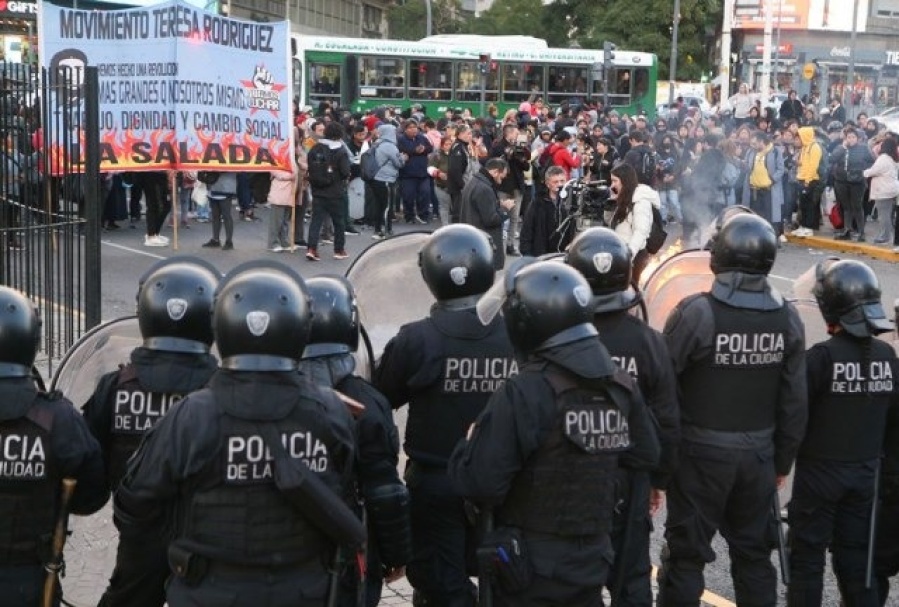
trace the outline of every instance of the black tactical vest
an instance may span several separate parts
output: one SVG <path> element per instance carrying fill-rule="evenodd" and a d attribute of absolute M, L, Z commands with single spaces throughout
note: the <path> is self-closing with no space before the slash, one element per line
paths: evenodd
<path fill-rule="evenodd" d="M 799 458 L 854 462 L 870 461 L 881 456 L 887 414 L 895 388 L 897 366 L 895 355 L 889 345 L 873 338 L 869 344 L 867 373 L 863 361 L 865 357 L 862 342 L 847 337 L 831 339 L 818 346 L 825 349 L 830 359 L 827 377 L 828 385 L 820 400 L 809 404 L 810 413 L 805 437 L 799 452 Z"/>
<path fill-rule="evenodd" d="M 55 518 L 55 507 L 60 480 L 51 446 L 51 434 L 54 421 L 54 414 L 45 395 L 37 395 L 33 404 L 23 417 L 0 423 L 0 565 L 38 565 L 41 561 L 41 554 L 48 545 L 46 539 L 53 530 Z"/>
<path fill-rule="evenodd" d="M 432 373 L 422 373 L 429 377 L 436 377 L 435 381 L 411 396 L 404 444 L 407 453 L 412 460 L 426 465 L 445 466 L 454 448 L 483 409 L 491 395 L 503 385 L 505 380 L 518 372 L 503 325 L 498 323 L 495 330 L 487 336 L 479 340 L 464 339 L 440 332 L 435 323 L 430 319 L 420 327 L 429 333 L 425 342 L 429 347 L 440 348 L 440 356 L 432 360 L 442 368 Z"/>
<path fill-rule="evenodd" d="M 748 432 L 768 429 L 776 426 L 775 414 L 789 331 L 789 308 L 785 305 L 775 311 L 759 311 L 728 306 L 706 295 L 715 319 L 715 330 L 709 354 L 684 372 L 681 377 L 682 398 L 681 403 L 682 418 L 685 423 L 706 429 L 727 432 Z"/>
<path fill-rule="evenodd" d="M 499 514 L 500 523 L 533 531 L 562 536 L 589 536 L 607 533 L 610 528 L 615 499 L 615 475 L 618 468 L 618 454 L 631 448 L 628 421 L 628 403 L 621 397 L 613 398 L 615 387 L 602 383 L 594 383 L 590 388 L 580 387 L 587 381 L 555 368 L 547 368 L 544 375 L 554 390 L 558 415 L 556 423 L 543 445 L 531 456 L 515 478 Z"/>
<path fill-rule="evenodd" d="M 116 487 L 126 472 L 127 462 L 138 447 L 145 433 L 151 429 L 163 416 L 173 404 L 181 400 L 183 394 L 166 394 L 150 391 L 142 387 L 133 366 L 129 364 L 122 368 L 109 395 L 109 410 L 111 415 L 109 451 L 107 457 L 107 471 L 110 487 Z"/>
<path fill-rule="evenodd" d="M 338 461 L 333 455 L 337 449 L 337 440 L 314 407 L 307 407 L 275 422 L 260 422 L 244 420 L 225 414 L 221 415 L 221 438 L 218 451 L 196 479 L 194 492 L 181 507 L 179 543 L 192 552 L 216 561 L 245 566 L 282 566 L 301 563 L 330 552 L 334 548 L 325 534 L 313 526 L 291 505 L 274 484 L 274 456 L 266 446 L 259 426 L 263 423 L 273 423 L 290 458 L 300 460 L 336 493 L 344 495 L 350 462 Z"/>

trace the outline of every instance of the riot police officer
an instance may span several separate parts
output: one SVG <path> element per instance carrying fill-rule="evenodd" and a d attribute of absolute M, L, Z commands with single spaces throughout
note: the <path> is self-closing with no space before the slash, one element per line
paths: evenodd
<path fill-rule="evenodd" d="M 210 264 L 197 258 L 175 257 L 158 262 L 140 279 L 137 297 L 137 314 L 143 345 L 132 352 L 128 364 L 100 379 L 96 390 L 84 407 L 84 414 L 90 428 L 102 447 L 110 488 L 114 490 L 123 476 L 128 460 L 136 450 L 144 434 L 157 423 L 170 407 L 185 395 L 203 387 L 217 368 L 217 360 L 209 353 L 213 338 L 211 317 L 214 293 L 221 274 Z M 165 582 L 170 574 L 166 554 L 166 530 L 162 528 L 149 533 L 139 541 L 124 541 L 118 548 L 116 565 L 109 587 L 100 601 L 100 606 L 161 607 L 165 602 Z"/>
<path fill-rule="evenodd" d="M 878 515 L 874 570 L 877 586 L 879 603 L 882 607 L 887 602 L 890 587 L 889 578 L 899 573 L 899 407 L 893 406 L 889 410 L 884 442 L 884 455 L 881 466 L 881 503 Z M 899 319 L 899 299 L 894 304 L 894 319 Z M 894 350 L 899 342 L 894 341 Z M 897 323 L 897 332 L 899 332 L 899 323 Z M 899 333 L 894 337 L 899 338 Z"/>
<path fill-rule="evenodd" d="M 222 365 L 205 388 L 188 395 L 152 428 L 135 454 L 116 493 L 115 512 L 123 539 L 151 530 L 160 516 L 174 516 L 176 533 L 167 550 L 172 576 L 167 587 L 167 602 L 171 607 L 227 605 L 261 607 L 320 606 L 325 599 L 329 580 L 328 563 L 338 544 L 353 547 L 364 541 L 364 528 L 344 501 L 351 486 L 355 451 L 350 414 L 334 393 L 317 387 L 297 373 L 297 364 L 311 328 L 311 308 L 307 290 L 300 276 L 282 263 L 256 261 L 238 266 L 223 279 L 216 292 L 213 314 L 213 331 Z"/>
<path fill-rule="evenodd" d="M 874 272 L 861 261 L 829 259 L 817 264 L 814 293 L 831 338 L 808 349 L 807 359 L 809 414 L 808 427 L 797 457 L 792 497 L 789 505 L 791 582 L 786 596 L 789 607 L 820 606 L 822 601 L 826 549 L 831 549 L 833 566 L 845 604 L 850 607 L 877 605 L 877 588 L 866 579 L 871 519 L 876 483 L 890 405 L 899 405 L 894 379 L 899 377 L 899 361 L 890 345 L 872 337 L 892 329 L 881 304 L 881 290 Z"/>
<path fill-rule="evenodd" d="M 404 447 L 410 461 L 404 476 L 411 496 L 413 556 L 407 567 L 407 576 L 416 592 L 414 603 L 438 606 L 469 607 L 475 604 L 476 591 L 470 579 L 467 555 L 474 549 L 474 530 L 466 518 L 462 500 L 451 487 L 445 470 L 451 451 L 486 404 L 488 397 L 518 370 L 512 348 L 500 317 L 485 326 L 478 321 L 475 306 L 480 296 L 492 286 L 495 273 L 493 266 L 494 244 L 484 232 L 465 224 L 454 224 L 436 230 L 421 249 L 418 261 L 424 281 L 436 299 L 428 318 L 405 325 L 386 346 L 375 375 L 375 384 L 395 409 L 409 403 Z"/>
<path fill-rule="evenodd" d="M 388 402 L 371 384 L 355 374 L 356 360 L 352 354 L 358 350 L 360 335 L 359 317 L 354 290 L 350 282 L 344 277 L 322 275 L 307 280 L 313 311 L 313 320 L 309 337 L 300 366 L 300 372 L 316 383 L 334 389 L 341 395 L 364 406 L 357 416 L 354 428 L 357 447 L 356 466 L 357 482 L 367 515 L 369 535 L 365 581 L 365 606 L 376 607 L 380 600 L 382 584 L 385 577 L 390 581 L 402 576 L 405 565 L 411 557 L 411 536 L 409 518 L 409 495 L 397 472 L 399 449 L 399 436 Z M 351 586 L 342 594 L 343 604 L 356 605 L 354 588 L 358 583 L 357 575 L 346 575 L 345 586 Z"/>
<path fill-rule="evenodd" d="M 620 457 L 627 453 L 636 468 L 656 466 L 660 449 L 647 410 L 630 376 L 618 369 L 592 325 L 593 314 L 589 284 L 576 270 L 558 262 L 544 261 L 528 265 L 511 275 L 506 283 L 508 298 L 503 307 L 507 329 L 521 363 L 520 372 L 492 396 L 487 406 L 451 457 L 449 472 L 457 492 L 482 505 L 495 505 L 495 531 L 488 535 L 480 554 L 489 555 L 494 573 L 497 605 L 601 605 L 601 586 L 606 583 L 612 551 L 609 535 L 615 503 L 615 484 Z"/>
<path fill-rule="evenodd" d="M 0 286 L 0 593 L 3 605 L 11 607 L 36 607 L 40 605 L 45 576 L 44 565 L 50 557 L 50 541 L 57 518 L 63 477 L 75 479 L 77 484 L 69 504 L 69 512 L 81 515 L 89 515 L 99 510 L 109 497 L 99 446 L 71 402 L 58 393 L 47 393 L 38 390 L 30 371 L 39 349 L 41 325 L 37 310 L 30 300 L 14 289 Z"/>
<path fill-rule="evenodd" d="M 663 606 L 697 605 L 703 590 L 703 566 L 716 558 L 710 542 L 718 530 L 729 545 L 736 602 L 742 606 L 773 605 L 776 601 L 776 574 L 770 560 L 771 546 L 768 536 L 774 493 L 790 470 L 805 429 L 807 406 L 804 330 L 798 313 L 767 281 L 777 253 L 777 238 L 772 227 L 757 215 L 743 214 L 727 219 L 711 245 L 711 269 L 716 277 L 710 291 L 683 299 L 669 315 L 664 331 L 679 382 L 682 436 L 678 466 L 669 485 L 665 537 L 670 557 L 663 559 L 658 601 Z"/>
<path fill-rule="evenodd" d="M 676 380 L 667 346 L 662 335 L 629 311 L 640 303 L 641 295 L 631 284 L 632 258 L 627 244 L 614 231 L 607 228 L 592 228 L 579 234 L 567 251 L 565 261 L 584 276 L 592 289 L 594 301 L 593 324 L 599 332 L 600 339 L 618 366 L 634 378 L 650 410 L 658 423 L 661 449 L 660 466 L 650 473 L 623 467 L 619 472 L 618 497 L 612 534 L 615 558 L 608 584 L 614 605 L 649 607 L 653 601 L 650 578 L 652 567 L 649 552 L 651 517 L 661 505 L 670 475 L 675 466 L 680 427 Z"/>

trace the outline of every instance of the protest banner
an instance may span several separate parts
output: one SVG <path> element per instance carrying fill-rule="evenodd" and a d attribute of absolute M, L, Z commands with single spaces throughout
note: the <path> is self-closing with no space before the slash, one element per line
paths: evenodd
<path fill-rule="evenodd" d="M 103 11 L 70 9 L 42 2 L 39 17 L 41 58 L 51 77 L 62 72 L 71 77 L 69 89 L 80 89 L 83 66 L 95 66 L 98 71 L 101 170 L 128 171 L 151 170 L 228 170 L 251 171 L 290 170 L 293 138 L 288 23 L 254 23 L 208 13 L 180 0 L 173 0 L 161 4 L 131 9 Z M 78 130 L 83 124 L 76 108 L 66 122 Z M 51 96 L 50 107 L 62 107 Z M 76 149 L 70 157 L 84 157 Z"/>

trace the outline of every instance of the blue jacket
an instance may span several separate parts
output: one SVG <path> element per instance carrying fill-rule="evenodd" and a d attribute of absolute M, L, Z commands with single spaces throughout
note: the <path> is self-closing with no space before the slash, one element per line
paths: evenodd
<path fill-rule="evenodd" d="M 433 150 L 433 146 L 425 135 L 420 133 L 414 138 L 407 137 L 404 132 L 397 136 L 397 146 L 400 152 L 408 155 L 405 165 L 400 169 L 399 174 L 400 178 L 427 178 L 428 156 Z M 420 145 L 425 149 L 420 152 L 415 152 L 415 148 Z"/>

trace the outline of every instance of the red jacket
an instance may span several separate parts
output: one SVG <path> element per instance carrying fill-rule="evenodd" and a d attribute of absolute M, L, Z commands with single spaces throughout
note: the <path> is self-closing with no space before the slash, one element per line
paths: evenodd
<path fill-rule="evenodd" d="M 552 160 L 552 165 L 562 167 L 565 171 L 566 179 L 570 177 L 571 170 L 580 166 L 580 158 L 569 150 L 568 147 L 555 141 L 551 146 L 550 152 Z"/>

